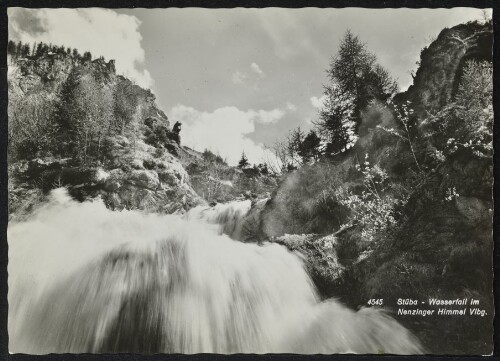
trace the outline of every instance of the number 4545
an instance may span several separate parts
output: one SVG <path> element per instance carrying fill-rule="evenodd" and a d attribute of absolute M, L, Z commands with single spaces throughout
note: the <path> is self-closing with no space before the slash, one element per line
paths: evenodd
<path fill-rule="evenodd" d="M 368 300 L 367 304 L 373 306 L 382 306 L 383 304 L 383 299 L 371 299 L 369 300 Z"/>

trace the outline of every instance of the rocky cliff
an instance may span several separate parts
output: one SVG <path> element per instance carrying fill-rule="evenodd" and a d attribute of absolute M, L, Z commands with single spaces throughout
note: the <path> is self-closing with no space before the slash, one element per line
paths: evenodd
<path fill-rule="evenodd" d="M 19 58 L 9 57 L 8 85 L 9 93 L 9 126 L 15 131 L 17 123 L 27 119 L 36 119 L 44 117 L 40 122 L 53 122 L 51 137 L 57 141 L 49 147 L 39 148 L 22 153 L 16 152 L 13 144 L 9 149 L 9 204 L 11 217 L 25 213 L 51 189 L 61 186 L 67 187 L 72 195 L 78 199 L 101 197 L 111 209 L 142 209 L 148 211 L 171 213 L 183 211 L 204 202 L 191 187 L 189 176 L 183 167 L 180 159 L 186 152 L 178 143 L 166 115 L 158 107 L 150 90 L 143 89 L 115 73 L 114 61 L 105 62 L 102 58 L 84 61 L 67 54 L 49 54 L 35 57 Z M 99 144 L 99 158 L 86 162 L 78 161 L 68 149 L 60 147 L 72 133 L 63 133 L 61 122 L 52 121 L 59 116 L 56 109 L 66 93 L 71 93 L 89 77 L 95 80 L 98 88 L 107 90 L 111 95 L 111 124 L 119 124 L 115 130 L 107 132 Z M 21 137 L 16 134 L 9 134 L 14 141 Z M 40 115 L 42 107 L 46 113 Z"/>
<path fill-rule="evenodd" d="M 485 25 L 474 22 L 444 29 L 430 45 L 422 50 L 418 69 L 414 77 L 414 81 L 407 91 L 397 96 L 395 100 L 410 100 L 421 118 L 425 118 L 428 114 L 436 112 L 451 101 L 458 88 L 463 72 L 464 64 L 469 60 L 492 62 L 493 29 L 490 23 Z"/>

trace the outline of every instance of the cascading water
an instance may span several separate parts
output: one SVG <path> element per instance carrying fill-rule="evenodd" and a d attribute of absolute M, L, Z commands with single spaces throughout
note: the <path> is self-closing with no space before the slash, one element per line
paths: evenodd
<path fill-rule="evenodd" d="M 404 328 L 383 312 L 372 309 L 351 311 L 334 300 L 320 303 L 313 286 L 298 257 L 276 244 L 255 245 L 241 243 L 219 234 L 217 227 L 202 220 L 193 213 L 187 217 L 176 215 L 148 215 L 135 211 L 111 212 L 100 202 L 76 203 L 61 189 L 53 192 L 51 201 L 36 211 L 28 221 L 10 224 L 8 232 L 9 248 L 9 332 L 11 352 L 38 354 L 71 352 L 206 353 L 391 353 L 414 354 L 422 351 L 417 340 Z"/>
<path fill-rule="evenodd" d="M 189 220 L 199 220 L 211 224 L 218 225 L 218 234 L 224 234 L 235 240 L 241 240 L 242 236 L 242 230 L 244 218 L 247 215 L 251 208 L 251 200 L 245 200 L 243 201 L 234 201 L 226 203 L 219 203 L 212 207 L 202 206 L 197 206 L 186 213 L 185 218 Z"/>

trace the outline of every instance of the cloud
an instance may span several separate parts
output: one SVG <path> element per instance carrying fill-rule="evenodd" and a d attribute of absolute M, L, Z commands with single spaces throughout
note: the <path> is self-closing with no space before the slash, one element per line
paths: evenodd
<path fill-rule="evenodd" d="M 236 165 L 243 150 L 251 163 L 261 163 L 265 157 L 266 151 L 263 144 L 258 143 L 247 137 L 254 132 L 256 123 L 268 124 L 277 122 L 286 114 L 282 109 L 264 110 L 251 110 L 244 111 L 232 106 L 221 107 L 211 112 L 204 112 L 182 105 L 176 105 L 169 113 L 169 118 L 173 121 L 182 122 L 181 143 L 199 151 L 207 149 L 219 154 L 228 161 L 229 165 Z"/>
<path fill-rule="evenodd" d="M 232 82 L 235 84 L 243 84 L 247 77 L 245 74 L 239 71 L 237 71 L 233 73 L 232 78 Z"/>
<path fill-rule="evenodd" d="M 310 98 L 311 103 L 315 108 L 319 109 L 323 108 L 326 100 L 326 95 L 324 95 L 319 98 L 315 96 L 314 96 Z"/>
<path fill-rule="evenodd" d="M 283 110 L 277 108 L 270 111 L 263 110 L 259 110 L 257 114 L 258 114 L 257 120 L 259 123 L 268 124 L 274 124 L 279 120 L 286 114 Z M 251 109 L 250 112 L 254 112 Z"/>
<path fill-rule="evenodd" d="M 41 41 L 78 49 L 82 53 L 89 50 L 94 57 L 103 56 L 107 59 L 115 59 L 117 72 L 130 78 L 143 87 L 150 88 L 153 83 L 150 73 L 144 68 L 145 54 L 141 44 L 142 36 L 139 31 L 140 21 L 134 16 L 119 14 L 111 10 L 98 8 L 78 9 L 34 9 L 10 8 L 8 13 L 9 17 L 9 35 L 12 40 L 32 43 Z"/>
<path fill-rule="evenodd" d="M 251 63 L 250 67 L 252 70 L 254 72 L 262 78 L 266 77 L 266 75 L 261 69 L 258 64 L 254 63 Z"/>
<path fill-rule="evenodd" d="M 288 110 L 292 112 L 294 112 L 298 109 L 297 106 L 289 101 L 286 104 L 287 111 Z"/>

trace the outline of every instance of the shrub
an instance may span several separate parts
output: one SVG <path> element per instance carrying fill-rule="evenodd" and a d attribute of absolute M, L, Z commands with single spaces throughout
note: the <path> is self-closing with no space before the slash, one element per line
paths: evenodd
<path fill-rule="evenodd" d="M 361 165 L 356 165 L 356 169 L 362 173 L 363 177 L 363 186 L 359 195 L 342 186 L 338 188 L 335 194 L 339 202 L 350 210 L 351 213 L 349 218 L 348 225 L 357 225 L 361 227 L 361 237 L 366 241 L 372 241 L 377 233 L 397 224 L 397 207 L 405 204 L 408 196 L 401 192 L 396 196 L 391 191 L 392 186 L 388 180 L 388 176 L 386 172 L 377 165 L 371 165 L 366 154 L 365 162 Z"/>

